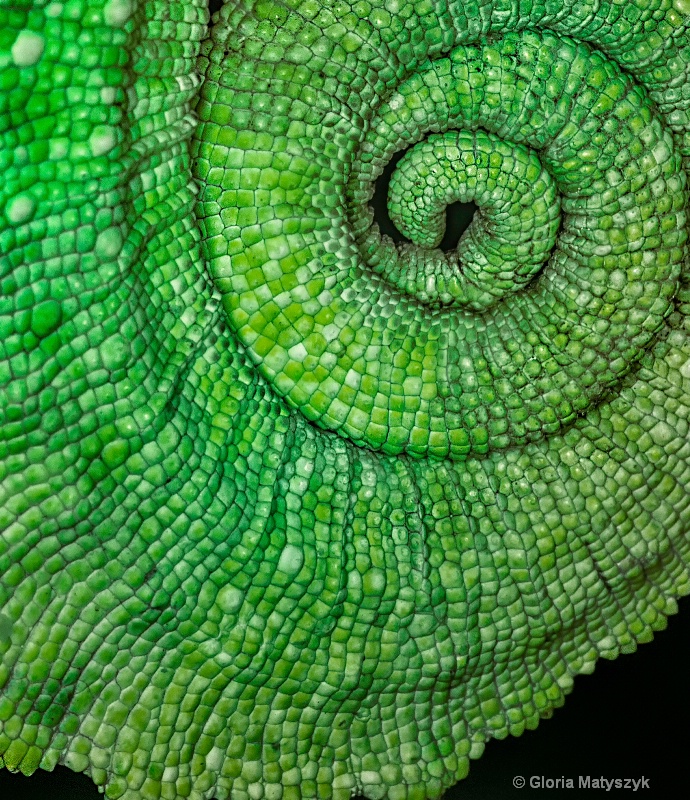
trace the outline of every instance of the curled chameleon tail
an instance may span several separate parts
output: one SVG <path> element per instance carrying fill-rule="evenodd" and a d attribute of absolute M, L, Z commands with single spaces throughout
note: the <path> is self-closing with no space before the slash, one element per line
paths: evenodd
<path fill-rule="evenodd" d="M 690 162 L 690 3 L 685 0 L 558 2 L 360 2 L 228 0 L 210 21 L 206 1 L 71 0 L 67 3 L 22 0 L 0 7 L 0 150 L 5 180 L 0 193 L 0 747 L 3 765 L 26 774 L 61 763 L 88 774 L 109 798 L 346 798 L 433 798 L 462 777 L 489 738 L 518 734 L 562 703 L 576 675 L 647 640 L 689 591 L 690 347 L 687 334 L 687 173 Z M 389 212 L 406 243 L 382 235 L 370 206 L 377 179 L 402 154 L 389 187 Z M 473 200 L 480 209 L 455 249 L 441 251 L 446 205 Z"/>

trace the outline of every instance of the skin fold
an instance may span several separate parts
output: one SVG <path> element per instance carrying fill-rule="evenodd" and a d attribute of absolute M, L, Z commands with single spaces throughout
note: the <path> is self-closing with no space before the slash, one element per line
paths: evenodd
<path fill-rule="evenodd" d="M 490 738 L 518 735 L 562 704 L 576 676 L 651 639 L 689 591 L 690 363 L 686 240 L 690 146 L 689 0 L 529 0 L 401 1 L 229 0 L 211 18 L 206 1 L 72 0 L 0 3 L 0 765 L 28 774 L 60 764 L 87 773 L 109 798 L 385 798 L 435 798 L 465 775 Z M 389 189 L 389 214 L 408 241 L 396 243 L 379 232 L 370 203 L 378 175 L 403 150 Z M 455 250 L 440 251 L 446 205 L 474 201 L 480 209 Z"/>

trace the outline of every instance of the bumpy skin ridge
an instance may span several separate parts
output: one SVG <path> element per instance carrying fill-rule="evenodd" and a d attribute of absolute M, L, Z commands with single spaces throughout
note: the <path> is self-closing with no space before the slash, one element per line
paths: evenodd
<path fill-rule="evenodd" d="M 690 349 L 687 331 L 686 174 L 690 159 L 689 2 L 678 0 L 572 3 L 506 0 L 404 3 L 227 2 L 210 25 L 205 2 L 68 1 L 0 3 L 0 130 L 4 181 L 0 196 L 0 751 L 3 765 L 26 774 L 61 763 L 88 773 L 110 798 L 253 798 L 436 797 L 464 775 L 489 738 L 521 733 L 562 703 L 576 675 L 650 640 L 689 589 Z M 377 173 L 404 146 L 414 169 L 436 169 L 422 142 L 458 129 L 492 137 L 541 162 L 556 184 L 561 222 L 555 256 L 523 288 L 497 266 L 502 296 L 460 308 L 453 257 L 418 245 L 396 246 L 378 235 L 366 207 Z M 572 127 L 557 101 L 575 97 Z"/>

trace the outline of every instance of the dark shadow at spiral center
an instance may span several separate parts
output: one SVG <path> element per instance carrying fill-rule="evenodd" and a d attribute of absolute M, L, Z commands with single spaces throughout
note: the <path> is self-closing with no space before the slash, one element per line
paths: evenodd
<path fill-rule="evenodd" d="M 444 236 L 439 246 L 442 251 L 447 252 L 454 250 L 457 246 L 460 238 L 464 232 L 470 225 L 479 207 L 472 201 L 467 203 L 455 202 L 448 205 L 446 209 L 446 228 Z"/>
<path fill-rule="evenodd" d="M 409 243 L 409 239 L 400 232 L 390 218 L 387 205 L 389 186 L 391 177 L 397 165 L 410 148 L 397 152 L 386 165 L 383 171 L 376 181 L 374 194 L 371 203 L 374 213 L 374 219 L 378 226 L 381 234 L 389 236 L 396 244 Z"/>
<path fill-rule="evenodd" d="M 391 177 L 396 167 L 408 150 L 403 150 L 396 153 L 388 163 L 375 183 L 375 189 L 371 204 L 374 211 L 374 219 L 378 226 L 381 233 L 387 235 L 397 244 L 409 243 L 409 239 L 400 232 L 390 218 L 387 205 L 389 186 Z M 478 207 L 474 202 L 463 203 L 455 202 L 448 205 L 446 209 L 446 228 L 444 236 L 439 248 L 444 252 L 448 252 L 456 248 L 460 238 L 471 222 Z"/>

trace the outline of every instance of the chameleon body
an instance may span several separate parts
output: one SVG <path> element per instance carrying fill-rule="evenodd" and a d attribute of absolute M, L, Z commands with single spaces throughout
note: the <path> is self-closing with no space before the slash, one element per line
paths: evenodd
<path fill-rule="evenodd" d="M 562 704 L 575 676 L 652 638 L 688 590 L 690 342 L 686 258 L 687 169 L 690 162 L 689 0 L 420 0 L 282 0 L 229 0 L 211 19 L 205 1 L 122 0 L 0 1 L 0 529 L 0 751 L 3 766 L 29 774 L 61 763 L 88 774 L 109 798 L 392 798 L 433 798 L 464 776 L 488 739 L 518 735 Z M 381 236 L 369 206 L 377 176 L 404 151 L 391 180 L 389 211 L 408 243 Z M 475 200 L 480 211 L 454 252 L 438 250 L 447 203 Z"/>

